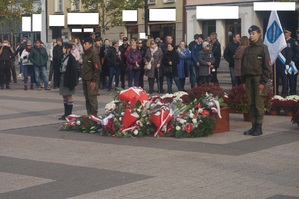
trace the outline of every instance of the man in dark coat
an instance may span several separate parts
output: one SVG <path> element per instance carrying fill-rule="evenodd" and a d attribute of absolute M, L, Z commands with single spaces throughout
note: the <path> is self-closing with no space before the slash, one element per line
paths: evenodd
<path fill-rule="evenodd" d="M 31 62 L 32 62 L 34 66 L 35 76 L 36 83 L 38 90 L 41 90 L 41 86 L 40 79 L 41 78 L 45 86 L 45 90 L 50 90 L 50 88 L 48 86 L 47 72 L 46 70 L 48 58 L 48 54 L 46 50 L 42 45 L 41 47 L 41 42 L 40 40 L 36 40 L 34 48 L 31 49 L 30 52 L 29 58 Z"/>
<path fill-rule="evenodd" d="M 195 83 L 199 84 L 199 68 L 200 64 L 198 59 L 199 55 L 199 52 L 203 49 L 202 45 L 203 41 L 203 37 L 204 37 L 201 33 L 198 37 L 197 42 L 193 47 L 193 48 L 191 52 L 191 58 L 193 66 L 190 72 L 190 79 L 191 87 L 192 89 L 195 85 Z"/>
<path fill-rule="evenodd" d="M 195 34 L 194 36 L 194 40 L 189 43 L 188 47 L 191 52 L 192 50 L 195 44 L 196 45 L 197 44 L 197 40 L 199 36 L 199 34 Z"/>
<path fill-rule="evenodd" d="M 4 89 L 4 84 L 6 85 L 6 89 L 10 89 L 11 74 L 10 69 L 11 65 L 11 61 L 10 60 L 14 53 L 14 51 L 12 47 L 10 45 L 7 39 L 4 39 L 1 47 L 0 48 L 0 83 L 1 89 Z"/>
<path fill-rule="evenodd" d="M 230 74 L 231 78 L 231 82 L 233 87 L 237 85 L 237 82 L 234 73 L 234 60 L 233 56 L 234 56 L 236 51 L 240 44 L 240 34 L 238 33 L 234 33 L 233 36 L 233 41 L 229 43 L 226 47 L 224 51 L 224 55 L 223 55 L 225 59 L 229 64 Z"/>
<path fill-rule="evenodd" d="M 291 36 L 292 32 L 288 30 L 284 30 L 285 37 L 287 45 L 288 49 L 289 48 L 291 59 L 295 64 L 298 68 L 298 65 L 296 65 L 296 61 L 298 64 L 298 58 L 299 60 L 298 53 L 298 44 Z M 290 72 L 288 70 L 287 77 L 289 89 L 289 94 L 292 95 L 296 95 L 297 83 L 297 77 L 298 73 Z"/>
<path fill-rule="evenodd" d="M 60 83 L 60 72 L 59 67 L 60 69 L 61 60 L 63 55 L 62 48 L 62 38 L 57 38 L 56 41 L 57 45 L 53 48 L 53 64 L 54 80 L 54 89 L 58 88 Z"/>
<path fill-rule="evenodd" d="M 122 65 L 120 78 L 121 82 L 121 86 L 124 90 L 125 86 L 125 82 L 126 66 L 126 60 L 125 53 L 129 45 L 128 43 L 128 39 L 129 38 L 125 37 L 123 39 L 123 43 L 120 47 L 119 45 L 119 50 L 121 54 L 121 57 Z"/>
<path fill-rule="evenodd" d="M 217 38 L 217 34 L 216 32 L 212 32 L 210 35 L 211 41 L 211 50 L 213 53 L 215 60 L 214 65 L 214 69 L 212 69 L 212 77 L 211 82 L 216 83 L 220 83 L 218 82 L 217 73 L 217 69 L 219 68 L 221 56 L 221 45 Z"/>

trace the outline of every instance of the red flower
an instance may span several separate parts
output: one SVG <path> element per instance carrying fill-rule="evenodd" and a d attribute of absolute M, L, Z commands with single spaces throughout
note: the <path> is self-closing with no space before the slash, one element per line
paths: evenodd
<path fill-rule="evenodd" d="M 172 124 L 169 124 L 167 127 L 167 132 L 172 133 L 173 133 L 174 129 Z"/>
<path fill-rule="evenodd" d="M 86 115 L 83 115 L 82 118 L 84 120 L 87 118 Z"/>
<path fill-rule="evenodd" d="M 197 109 L 201 108 L 201 104 L 196 104 L 195 107 L 195 109 Z"/>
<path fill-rule="evenodd" d="M 192 124 L 191 124 L 187 124 L 185 127 L 185 131 L 190 134 L 191 130 L 192 132 L 193 126 Z"/>
<path fill-rule="evenodd" d="M 85 122 L 85 126 L 88 127 L 89 125 L 89 123 L 87 122 Z"/>
<path fill-rule="evenodd" d="M 204 116 L 209 116 L 209 114 L 210 116 L 209 111 L 205 110 L 203 110 L 201 114 Z"/>

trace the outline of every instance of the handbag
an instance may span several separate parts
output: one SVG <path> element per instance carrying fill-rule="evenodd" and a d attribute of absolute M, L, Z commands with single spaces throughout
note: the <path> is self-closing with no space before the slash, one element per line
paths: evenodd
<path fill-rule="evenodd" d="M 149 64 L 145 64 L 144 69 L 147 70 L 151 70 L 152 65 L 151 67 L 152 57 L 151 60 L 147 63 Z"/>
<path fill-rule="evenodd" d="M 166 65 L 168 66 L 164 66 L 163 69 L 163 74 L 167 76 L 173 75 L 172 74 L 172 66 L 170 65 Z"/>

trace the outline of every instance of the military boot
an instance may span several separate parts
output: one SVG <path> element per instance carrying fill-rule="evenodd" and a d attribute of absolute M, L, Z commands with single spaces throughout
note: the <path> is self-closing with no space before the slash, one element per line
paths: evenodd
<path fill-rule="evenodd" d="M 257 124 L 255 129 L 252 133 L 251 135 L 254 136 L 259 136 L 263 134 L 262 129 L 262 124 Z"/>
<path fill-rule="evenodd" d="M 255 131 L 256 127 L 256 123 L 252 123 L 252 125 L 251 129 L 248 130 L 244 132 L 244 135 L 253 135 L 251 134 Z"/>

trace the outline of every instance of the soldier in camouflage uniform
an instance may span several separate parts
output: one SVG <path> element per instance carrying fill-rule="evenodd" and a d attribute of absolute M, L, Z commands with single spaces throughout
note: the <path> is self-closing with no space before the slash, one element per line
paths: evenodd
<path fill-rule="evenodd" d="M 263 44 L 261 37 L 261 32 L 259 27 L 253 25 L 248 30 L 250 37 L 250 44 L 245 50 L 243 56 L 241 67 L 241 76 L 242 80 L 245 84 L 245 89 L 249 104 L 250 107 L 249 112 L 251 116 L 252 120 L 252 128 L 249 130 L 244 132 L 244 135 L 258 136 L 262 134 L 262 126 L 264 114 L 264 100 L 268 93 L 268 88 L 267 83 L 269 79 L 271 70 L 270 65 L 270 59 L 269 52 L 267 46 Z"/>
<path fill-rule="evenodd" d="M 98 105 L 97 99 L 99 78 L 101 71 L 101 65 L 99 57 L 93 50 L 93 43 L 92 38 L 86 38 L 84 41 L 84 50 L 82 68 L 82 80 L 84 95 L 85 96 L 87 113 L 89 115 L 97 115 Z"/>

